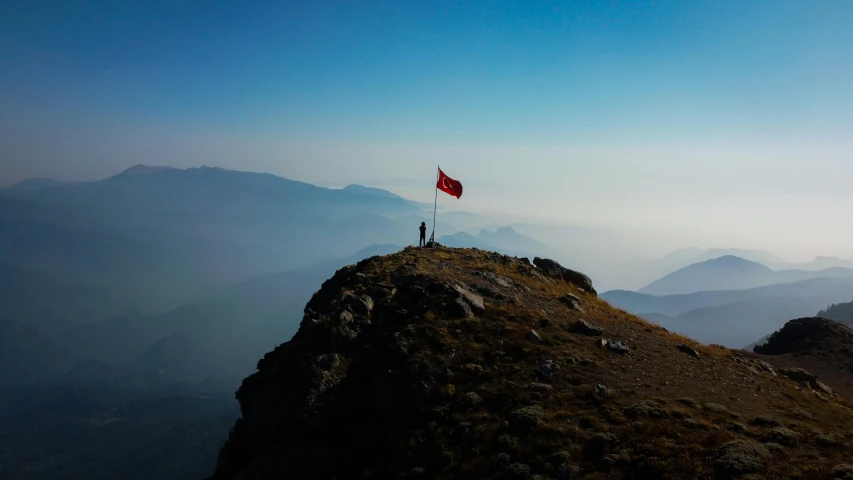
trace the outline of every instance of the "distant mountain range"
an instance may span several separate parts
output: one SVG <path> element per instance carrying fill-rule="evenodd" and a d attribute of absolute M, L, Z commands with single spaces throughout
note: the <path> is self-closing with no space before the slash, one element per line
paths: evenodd
<path fill-rule="evenodd" d="M 417 241 L 417 225 L 427 218 L 422 205 L 381 189 L 352 185 L 339 189 L 324 188 L 271 175 L 204 167 L 181 170 L 167 167 L 148 167 L 139 165 L 102 181 L 65 183 L 40 180 L 26 181 L 0 190 L 0 261 L 18 267 L 38 270 L 56 277 L 73 277 L 93 285 L 107 285 L 119 293 L 143 298 L 139 306 L 161 309 L 178 306 L 182 297 L 208 284 L 240 281 L 258 274 L 310 266 L 329 257 L 340 258 L 373 244 L 412 245 Z M 453 225 L 441 224 L 445 231 L 455 232 Z"/>
<path fill-rule="evenodd" d="M 637 286 L 630 289 L 637 290 L 662 277 L 688 266 L 723 257 L 732 256 L 763 265 L 773 270 L 807 270 L 812 271 L 835 267 L 853 268 L 853 261 L 836 257 L 822 256 L 817 257 L 811 261 L 803 263 L 793 263 L 787 262 L 772 254 L 762 250 L 752 250 L 732 248 L 722 248 L 702 249 L 693 247 L 677 250 L 660 258 L 648 259 L 636 259 L 621 261 L 612 267 L 619 271 L 624 278 L 632 279 L 630 283 Z"/>
<path fill-rule="evenodd" d="M 640 289 L 640 293 L 660 295 L 685 294 L 704 291 L 746 289 L 768 285 L 793 282 L 817 278 L 853 278 L 853 269 L 834 267 L 814 271 L 806 270 L 773 270 L 761 264 L 738 257 L 727 255 L 687 266 L 665 276 Z"/>
<path fill-rule="evenodd" d="M 853 278 L 816 278 L 800 281 L 740 290 L 722 290 L 660 296 L 627 291 L 610 291 L 602 293 L 600 297 L 612 305 L 652 321 L 672 330 L 692 337 L 705 343 L 718 343 L 734 348 L 740 348 L 776 330 L 788 320 L 801 316 L 811 316 L 826 306 L 853 298 Z"/>
<path fill-rule="evenodd" d="M 441 245 L 460 248 L 476 248 L 493 251 L 515 256 L 532 258 L 536 256 L 556 258 L 561 256 L 555 249 L 530 237 L 521 234 L 509 226 L 505 226 L 494 230 L 482 229 L 475 235 L 464 232 L 439 237 L 437 240 Z"/>

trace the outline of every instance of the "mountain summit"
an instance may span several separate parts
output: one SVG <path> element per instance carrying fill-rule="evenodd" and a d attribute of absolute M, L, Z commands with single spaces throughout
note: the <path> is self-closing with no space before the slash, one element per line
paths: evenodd
<path fill-rule="evenodd" d="M 639 290 L 640 293 L 659 295 L 674 294 L 687 294 L 702 291 L 725 290 L 736 290 L 755 286 L 770 283 L 767 279 L 772 276 L 773 271 L 762 264 L 731 255 L 727 255 L 693 264 L 669 274 Z"/>
<path fill-rule="evenodd" d="M 178 170 L 172 167 L 164 166 L 150 166 L 139 164 L 134 166 L 127 169 L 120 173 L 120 175 L 143 175 L 154 174 Z"/>
<path fill-rule="evenodd" d="M 264 356 L 236 393 L 242 412 L 221 452 L 213 479 L 305 479 L 466 478 L 562 479 L 585 478 L 759 478 L 828 478 L 847 457 L 843 445 L 853 437 L 853 422 L 847 402 L 837 397 L 819 397 L 742 352 L 703 346 L 617 310 L 598 298 L 588 277 L 544 259 L 530 261 L 475 249 L 409 248 L 393 255 L 372 257 L 339 270 L 309 300 L 297 335 Z"/>

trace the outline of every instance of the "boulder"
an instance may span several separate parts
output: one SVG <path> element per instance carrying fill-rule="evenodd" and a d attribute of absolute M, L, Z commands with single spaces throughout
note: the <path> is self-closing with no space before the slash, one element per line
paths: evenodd
<path fill-rule="evenodd" d="M 603 333 L 603 329 L 600 327 L 589 322 L 585 320 L 578 320 L 570 325 L 567 329 L 569 332 L 574 333 L 591 336 L 601 336 Z"/>
<path fill-rule="evenodd" d="M 576 286 L 593 295 L 598 295 L 593 286 L 591 279 L 583 273 L 568 269 L 564 267 L 554 260 L 535 257 L 533 263 L 542 273 L 548 276 L 561 279 Z"/>
<path fill-rule="evenodd" d="M 630 355 L 629 348 L 623 342 L 611 339 L 601 338 L 598 343 L 600 347 L 605 348 L 616 353 L 623 355 Z"/>
<path fill-rule="evenodd" d="M 535 330 L 531 329 L 527 334 L 527 339 L 532 342 L 537 343 L 541 343 L 542 340 L 540 336 Z"/>
<path fill-rule="evenodd" d="M 677 349 L 680 351 L 696 358 L 700 358 L 699 352 L 685 344 L 681 343 L 676 345 Z"/>
<path fill-rule="evenodd" d="M 582 303 L 579 297 L 568 292 L 567 294 L 559 298 L 559 301 L 564 304 L 571 309 L 578 311 L 585 314 L 585 309 L 583 308 Z"/>

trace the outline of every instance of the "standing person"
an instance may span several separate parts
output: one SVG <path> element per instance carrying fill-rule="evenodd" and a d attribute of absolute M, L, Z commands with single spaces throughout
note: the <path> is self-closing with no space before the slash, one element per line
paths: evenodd
<path fill-rule="evenodd" d="M 422 222 L 419 228 L 420 232 L 420 235 L 419 246 L 425 246 L 426 242 L 426 238 L 425 235 L 427 227 L 426 228 L 425 222 Z"/>

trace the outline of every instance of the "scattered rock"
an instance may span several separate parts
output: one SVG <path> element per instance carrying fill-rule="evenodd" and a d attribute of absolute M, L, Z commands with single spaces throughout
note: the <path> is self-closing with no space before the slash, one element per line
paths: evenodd
<path fill-rule="evenodd" d="M 687 354 L 696 358 L 700 358 L 699 352 L 685 344 L 681 343 L 675 346 L 682 352 Z"/>
<path fill-rule="evenodd" d="M 597 296 L 597 293 L 593 287 L 591 279 L 584 274 L 564 267 L 554 260 L 546 259 L 535 257 L 533 263 L 542 273 L 548 276 L 559 278 L 569 283 L 573 284 L 587 292 Z"/>
<path fill-rule="evenodd" d="M 373 309 L 374 303 L 371 297 L 367 295 L 361 295 L 345 294 L 342 303 L 354 313 L 360 315 L 369 315 Z"/>
<path fill-rule="evenodd" d="M 595 384 L 595 389 L 596 393 L 600 396 L 605 396 L 608 394 L 608 390 L 605 385 L 599 384 Z"/>
<path fill-rule="evenodd" d="M 817 377 L 811 374 L 805 370 L 801 368 L 783 368 L 778 371 L 781 376 L 797 382 L 805 382 L 812 386 L 816 386 L 817 381 Z"/>
<path fill-rule="evenodd" d="M 585 320 L 578 320 L 570 325 L 567 330 L 572 333 L 576 333 L 584 335 L 593 336 L 601 336 L 603 333 L 603 329 L 600 327 L 589 322 Z"/>
<path fill-rule="evenodd" d="M 550 359 L 545 359 L 540 363 L 539 370 L 539 378 L 543 380 L 551 380 L 556 372 L 560 369 L 560 365 Z"/>
<path fill-rule="evenodd" d="M 567 294 L 559 298 L 559 301 L 569 307 L 570 309 L 585 313 L 585 310 L 582 305 L 580 298 L 570 293 Z"/>
<path fill-rule="evenodd" d="M 777 376 L 777 375 L 774 369 L 768 362 L 761 360 L 756 360 L 756 364 L 758 365 L 760 369 L 766 372 L 771 374 L 771 376 Z"/>
<path fill-rule="evenodd" d="M 832 389 L 821 382 L 816 380 L 816 384 L 813 388 L 828 395 L 834 395 L 834 391 Z"/>
<path fill-rule="evenodd" d="M 526 338 L 530 341 L 536 343 L 540 343 L 542 342 L 542 338 L 540 336 L 535 330 L 531 329 L 527 334 Z"/>
<path fill-rule="evenodd" d="M 461 297 L 472 309 L 481 311 L 485 309 L 482 297 L 470 291 L 467 286 L 460 282 L 454 282 L 452 286 L 461 296 Z"/>
<path fill-rule="evenodd" d="M 470 305 L 464 298 L 460 296 L 454 300 L 455 308 L 453 312 L 464 318 L 469 318 L 469 319 L 474 317 L 474 313 Z"/>
<path fill-rule="evenodd" d="M 609 339 L 601 338 L 598 343 L 600 347 L 606 348 L 609 350 L 622 355 L 630 355 L 629 348 L 625 344 L 620 341 Z"/>
<path fill-rule="evenodd" d="M 767 448 L 753 441 L 739 439 L 724 444 L 720 448 L 714 461 L 714 468 L 718 478 L 727 480 L 741 477 L 744 475 L 761 471 L 763 467 L 763 462 L 771 456 Z"/>

